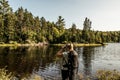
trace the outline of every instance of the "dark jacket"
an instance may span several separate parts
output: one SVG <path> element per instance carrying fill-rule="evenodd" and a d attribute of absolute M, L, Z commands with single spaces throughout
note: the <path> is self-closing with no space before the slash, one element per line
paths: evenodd
<path fill-rule="evenodd" d="M 79 64 L 78 60 L 78 56 L 77 52 L 73 50 L 74 51 L 70 51 L 68 54 L 68 64 L 70 69 L 78 68 Z"/>

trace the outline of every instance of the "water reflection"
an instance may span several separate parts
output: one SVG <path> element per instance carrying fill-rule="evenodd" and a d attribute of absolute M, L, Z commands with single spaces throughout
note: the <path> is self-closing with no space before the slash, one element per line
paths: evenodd
<path fill-rule="evenodd" d="M 49 48 L 48 50 L 48 47 L 19 47 L 16 49 L 12 49 L 9 47 L 1 47 L 0 50 L 0 68 L 4 68 L 6 65 L 6 69 L 11 72 L 13 72 L 16 76 L 17 77 L 20 79 L 26 77 L 28 77 L 34 72 L 40 71 L 38 70 L 40 69 L 44 70 L 47 64 L 48 66 L 50 62 L 51 63 L 55 61 L 54 58 L 55 60 L 55 50 L 53 53 L 53 48 Z"/>
<path fill-rule="evenodd" d="M 55 55 L 59 48 L 60 47 L 20 47 L 16 48 L 6 47 L 1 47 L 0 50 L 0 68 L 5 68 L 3 67 L 7 66 L 8 71 L 13 72 L 17 78 L 18 77 L 20 79 L 25 77 L 29 77 L 34 73 L 36 73 L 46 78 L 47 79 L 56 80 L 60 79 L 61 75 L 60 68 L 60 64 L 59 66 L 60 60 L 58 59 L 57 61 Z M 92 67 L 92 61 L 94 58 L 94 47 L 76 47 L 75 49 L 79 54 L 79 59 L 80 57 L 83 63 L 83 72 L 85 76 L 89 76 L 91 75 Z M 80 64 L 81 65 L 81 61 Z M 81 66 L 79 67 L 81 68 Z M 56 77 L 58 78 L 55 78 Z M 54 78 L 56 79 L 53 79 Z"/>
<path fill-rule="evenodd" d="M 0 68 L 2 68 L 6 67 L 6 68 L 9 72 L 13 72 L 15 76 L 19 79 L 26 78 L 30 78 L 33 74 L 37 74 L 42 76 L 47 80 L 61 80 L 60 77 L 61 77 L 60 66 L 60 59 L 56 58 L 55 56 L 56 52 L 61 48 L 59 47 L 49 47 L 45 46 L 47 47 L 0 47 Z M 79 56 L 79 63 L 80 61 L 79 68 L 79 72 L 84 74 L 85 78 L 87 76 L 92 76 L 94 72 L 95 72 L 100 69 L 115 69 L 120 70 L 120 66 L 119 68 L 120 62 L 120 53 L 119 55 L 120 49 L 120 44 L 109 44 L 108 46 L 104 47 L 77 47 L 74 49 L 78 52 Z"/>
<path fill-rule="evenodd" d="M 90 75 L 91 75 L 92 67 L 92 61 L 94 58 L 94 47 L 83 47 L 83 54 L 82 52 L 83 56 L 82 54 L 84 68 L 84 72 L 85 76 Z"/>

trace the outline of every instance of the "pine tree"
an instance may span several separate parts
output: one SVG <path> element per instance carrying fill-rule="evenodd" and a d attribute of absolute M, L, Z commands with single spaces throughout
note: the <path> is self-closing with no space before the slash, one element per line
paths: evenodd
<path fill-rule="evenodd" d="M 84 30 L 90 30 L 91 29 L 91 25 L 92 23 L 86 16 L 83 26 L 84 26 L 83 29 Z"/>
<path fill-rule="evenodd" d="M 17 8 L 19 9 L 15 12 L 15 14 L 17 18 L 15 25 L 17 25 L 15 27 L 15 31 L 16 35 L 15 33 L 16 39 L 18 42 L 22 42 L 22 38 L 25 37 L 20 33 L 22 33 L 22 29 L 24 24 L 23 25 L 24 21 L 23 23 L 24 17 L 24 11 L 22 7 L 21 8 Z"/>
<path fill-rule="evenodd" d="M 10 13 L 6 15 L 5 23 L 4 27 L 5 25 L 5 32 L 6 38 L 6 42 L 13 41 L 14 41 L 15 33 L 15 29 L 14 25 L 15 27 L 15 22 L 16 18 L 14 14 L 15 13 L 10 12 L 12 13 Z"/>
<path fill-rule="evenodd" d="M 59 31 L 59 32 L 61 36 L 64 32 L 64 28 L 65 24 L 64 18 L 61 17 L 63 16 L 59 16 L 57 22 L 56 21 L 56 26 Z"/>
<path fill-rule="evenodd" d="M 1 31 L 1 33 L 0 36 L 2 39 L 0 39 L 1 41 L 8 42 L 8 34 L 5 33 L 7 32 L 7 28 L 8 28 L 6 21 L 7 22 L 7 15 L 12 12 L 12 8 L 10 8 L 9 4 L 8 4 L 8 1 L 5 0 L 2 0 L 0 1 L 0 18 L 1 18 L 1 24 L 0 24 L 1 26 L 0 26 L 0 31 Z M 3 40 L 2 40 L 3 39 Z"/>

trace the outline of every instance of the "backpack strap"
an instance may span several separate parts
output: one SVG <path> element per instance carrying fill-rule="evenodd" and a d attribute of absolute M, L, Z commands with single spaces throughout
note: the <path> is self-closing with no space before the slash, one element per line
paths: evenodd
<path fill-rule="evenodd" d="M 74 51 L 70 51 L 68 57 L 68 65 L 69 63 L 71 68 L 78 68 L 79 63 L 77 57 L 76 52 Z M 75 67 L 74 65 L 74 61 L 76 64 L 78 66 Z M 77 62 L 78 63 L 76 63 L 76 62 Z"/>
<path fill-rule="evenodd" d="M 68 65 L 68 63 L 66 59 L 64 53 L 63 55 L 63 60 L 64 60 L 66 65 Z"/>

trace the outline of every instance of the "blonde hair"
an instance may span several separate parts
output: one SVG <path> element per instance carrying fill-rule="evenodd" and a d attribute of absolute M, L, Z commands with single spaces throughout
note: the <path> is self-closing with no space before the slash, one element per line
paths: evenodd
<path fill-rule="evenodd" d="M 69 49 L 73 50 L 73 44 L 72 43 L 68 43 L 67 46 Z"/>

